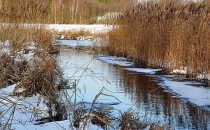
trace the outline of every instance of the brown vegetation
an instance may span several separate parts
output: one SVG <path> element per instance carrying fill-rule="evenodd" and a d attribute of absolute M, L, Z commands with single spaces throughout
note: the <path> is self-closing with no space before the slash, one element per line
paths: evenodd
<path fill-rule="evenodd" d="M 36 25 L 7 24 L 6 24 L 1 24 L 0 37 L 0 51 L 1 49 L 0 58 L 0 88 L 5 87 L 9 85 L 15 84 L 15 87 L 10 96 L 12 95 L 19 96 L 27 97 L 32 96 L 37 94 L 41 95 L 45 98 L 45 102 L 49 109 L 48 113 L 50 119 L 53 119 L 53 116 L 56 116 L 58 118 L 64 118 L 63 113 L 66 111 L 61 111 L 62 106 L 59 100 L 59 91 L 62 86 L 60 83 L 62 82 L 62 72 L 57 63 L 56 58 L 54 47 L 52 46 L 52 42 L 53 38 L 52 34 L 43 27 Z"/>
<path fill-rule="evenodd" d="M 54 38 L 56 39 L 71 40 L 78 40 L 80 36 L 81 37 L 86 37 L 86 38 L 94 35 L 94 34 L 87 30 L 71 31 L 65 30 L 67 31 L 57 32 L 53 32 Z"/>
<path fill-rule="evenodd" d="M 135 4 L 134 0 L 109 0 L 109 2 L 103 3 L 98 2 L 100 1 L 94 0 L 40 0 L 18 0 L 14 1 L 6 0 L 2 0 L 2 4 L 0 4 L 0 8 L 1 22 L 20 23 L 60 23 L 58 24 L 65 23 L 94 23 L 96 22 L 96 18 L 100 15 L 102 15 L 108 12 L 119 12 L 124 10 L 134 5 Z"/>
<path fill-rule="evenodd" d="M 186 4 L 172 3 L 168 4 L 158 3 L 154 4 L 150 3 L 141 4 L 140 4 L 132 8 L 124 13 L 124 16 L 118 19 L 118 21 L 115 25 L 115 29 L 109 33 L 109 44 L 105 47 L 111 55 L 123 56 L 134 60 L 139 66 L 143 67 L 164 68 L 171 69 L 183 67 L 188 67 L 188 76 L 195 76 L 198 74 L 206 74 L 210 73 L 210 59 L 209 55 L 210 45 L 209 41 L 210 37 L 210 6 L 206 4 L 202 3 L 190 3 Z"/>
<path fill-rule="evenodd" d="M 0 77 L 1 87 L 5 87 L 7 85 L 18 83 L 13 93 L 17 93 L 20 88 L 24 90 L 20 93 L 24 93 L 25 97 L 34 94 L 39 93 L 43 95 L 46 95 L 51 92 L 48 90 L 53 90 L 52 94 L 56 88 L 55 84 L 58 82 L 60 74 L 59 68 L 55 59 L 55 56 L 52 55 L 52 51 L 54 51 L 52 44 L 52 39 L 53 39 L 52 35 L 46 30 L 37 26 L 33 26 L 27 25 L 28 27 L 20 24 L 16 25 L 5 24 L 1 26 L 0 35 L 0 41 L 2 41 L 0 48 L 2 49 L 0 67 L 0 71 L 1 75 Z"/>

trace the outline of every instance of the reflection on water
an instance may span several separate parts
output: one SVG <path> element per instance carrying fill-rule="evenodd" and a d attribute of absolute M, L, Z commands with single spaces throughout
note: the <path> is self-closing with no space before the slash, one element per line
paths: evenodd
<path fill-rule="evenodd" d="M 210 128 L 210 113 L 199 109 L 192 106 L 188 104 L 183 103 L 180 99 L 174 98 L 172 98 L 173 95 L 169 93 L 163 92 L 163 88 L 159 87 L 156 82 L 155 82 L 151 80 L 155 80 L 151 77 L 146 76 L 139 74 L 132 74 L 130 73 L 131 72 L 119 70 L 120 74 L 123 79 L 120 85 L 127 96 L 132 102 L 138 102 L 135 106 L 137 110 L 139 110 L 144 113 L 146 118 L 142 120 L 147 120 L 151 122 L 155 122 L 159 124 L 172 126 L 173 128 L 182 129 L 206 129 L 206 130 Z"/>
<path fill-rule="evenodd" d="M 68 49 L 60 53 L 61 65 L 64 69 L 64 73 L 67 78 L 76 79 L 79 81 L 77 86 L 80 90 L 77 94 L 77 101 L 92 102 L 95 97 L 100 91 L 103 87 L 107 89 L 104 93 L 116 96 L 118 99 L 114 98 L 106 96 L 100 96 L 97 100 L 104 103 L 117 102 L 119 98 L 119 100 L 124 102 L 114 107 L 121 110 L 125 111 L 131 107 L 140 113 L 141 118 L 140 118 L 142 122 L 153 122 L 162 125 L 167 125 L 173 128 L 178 129 L 192 129 L 199 130 L 201 129 L 206 130 L 210 129 L 210 113 L 203 110 L 201 110 L 183 102 L 179 99 L 173 98 L 171 94 L 166 92 L 163 92 L 163 88 L 157 85 L 153 78 L 145 75 L 134 73 L 124 70 L 120 66 L 112 65 L 95 60 L 93 55 L 82 52 L 76 52 Z M 72 90 L 68 90 L 69 94 L 73 93 Z M 131 104 L 135 104 L 133 108 Z"/>

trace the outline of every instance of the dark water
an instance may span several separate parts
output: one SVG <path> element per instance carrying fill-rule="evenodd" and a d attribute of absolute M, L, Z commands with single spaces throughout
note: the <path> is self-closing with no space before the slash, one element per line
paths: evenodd
<path fill-rule="evenodd" d="M 139 113 L 140 118 L 141 122 L 151 123 L 155 123 L 159 125 L 163 125 L 168 126 L 172 129 L 182 129 L 206 130 L 210 129 L 210 112 L 204 111 L 185 103 L 181 100 L 177 98 L 173 98 L 173 95 L 164 91 L 164 89 L 160 87 L 153 77 L 142 74 L 133 73 L 122 69 L 123 67 L 100 62 L 94 59 L 94 55 L 83 52 L 79 52 L 74 50 L 64 49 L 60 56 L 60 61 L 66 77 L 71 82 L 73 80 L 77 82 L 77 86 L 76 97 L 71 97 L 72 101 L 76 100 L 78 102 L 92 102 L 97 94 L 104 88 L 102 93 L 106 95 L 100 95 L 97 99 L 98 102 L 106 103 L 115 102 L 123 102 L 119 104 L 111 107 L 123 111 L 125 111 L 131 108 Z M 69 95 L 75 94 L 75 91 L 71 90 L 67 90 Z M 111 95 L 113 96 L 106 96 Z"/>
<path fill-rule="evenodd" d="M 153 78 L 139 74 L 130 74 L 129 72 L 123 71 L 121 69 L 121 75 L 123 78 L 123 80 L 121 84 L 122 88 L 127 96 L 132 102 L 136 102 L 137 100 L 137 104 L 135 105 L 136 109 L 144 112 L 146 117 L 145 120 L 151 121 L 159 124 L 172 126 L 172 128 L 181 129 L 194 129 L 198 130 L 203 129 L 210 129 L 209 125 L 210 117 L 210 113 L 203 110 L 199 110 L 199 109 L 188 104 L 183 103 L 182 100 L 176 98 L 172 98 L 173 96 L 172 94 L 165 92 L 163 92 L 163 89 L 157 85 L 157 83 L 153 81 L 152 82 Z"/>

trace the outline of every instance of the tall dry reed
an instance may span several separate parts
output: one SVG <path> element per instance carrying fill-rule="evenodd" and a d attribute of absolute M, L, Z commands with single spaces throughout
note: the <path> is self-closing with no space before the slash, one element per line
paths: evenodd
<path fill-rule="evenodd" d="M 181 4 L 173 3 L 169 4 L 159 3 L 154 4 L 152 3 L 147 3 L 143 4 L 141 3 L 136 6 L 125 12 L 123 16 L 121 16 L 115 24 L 116 29 L 112 30 L 109 34 L 109 44 L 105 47 L 109 52 L 109 54 L 113 55 L 122 56 L 133 59 L 139 66 L 144 67 L 175 69 L 182 67 L 188 67 L 187 72 L 189 76 L 195 76 L 199 73 L 200 74 L 205 74 L 210 73 L 210 59 L 209 55 L 210 43 L 210 6 L 206 4 L 202 3 L 195 3 Z"/>
<path fill-rule="evenodd" d="M 102 16 L 108 12 L 119 12 L 135 4 L 134 0 L 120 0 L 116 1 L 114 0 L 110 1 L 107 3 L 101 3 L 95 0 L 18 0 L 14 1 L 6 0 L 1 0 L 0 3 L 0 13 L 1 15 L 0 20 L 5 23 L 5 22 L 14 23 L 46 23 L 61 24 L 66 23 L 64 24 L 74 23 L 81 24 L 88 23 L 88 24 L 92 23 L 96 23 L 97 19 L 98 16 Z"/>

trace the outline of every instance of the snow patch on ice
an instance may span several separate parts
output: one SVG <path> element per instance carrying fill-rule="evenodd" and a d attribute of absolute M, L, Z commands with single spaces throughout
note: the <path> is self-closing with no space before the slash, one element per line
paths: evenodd
<path fill-rule="evenodd" d="M 134 62 L 130 61 L 129 62 L 126 58 L 122 57 L 110 56 L 98 55 L 100 56 L 96 56 L 95 59 L 100 61 L 106 63 L 117 65 L 124 66 L 133 66 L 134 64 Z"/>
<path fill-rule="evenodd" d="M 187 70 L 185 69 L 175 69 L 170 73 L 175 74 L 187 74 Z"/>
<path fill-rule="evenodd" d="M 73 47 L 82 47 L 80 46 L 86 47 L 90 47 L 95 46 L 92 44 L 94 43 L 88 40 L 56 40 L 56 42 L 57 42 L 61 45 L 63 45 Z"/>
<path fill-rule="evenodd" d="M 201 79 L 206 79 L 210 80 L 210 74 L 198 74 L 196 78 Z"/>
<path fill-rule="evenodd" d="M 157 71 L 161 71 L 163 69 L 158 69 L 144 68 L 124 68 L 124 70 L 126 70 L 139 73 L 151 74 L 155 74 Z"/>
<path fill-rule="evenodd" d="M 179 82 L 175 81 L 172 80 L 172 79 L 160 76 L 157 76 L 160 82 L 159 81 L 159 85 L 166 89 L 165 90 L 165 91 L 171 93 L 176 97 L 182 99 L 183 101 L 192 105 L 208 111 L 210 111 L 210 107 L 205 107 L 210 105 L 210 88 L 203 87 L 201 83 L 201 86 L 199 87 L 191 85 L 194 83 L 190 81 Z M 195 83 L 198 84 L 200 83 Z"/>

